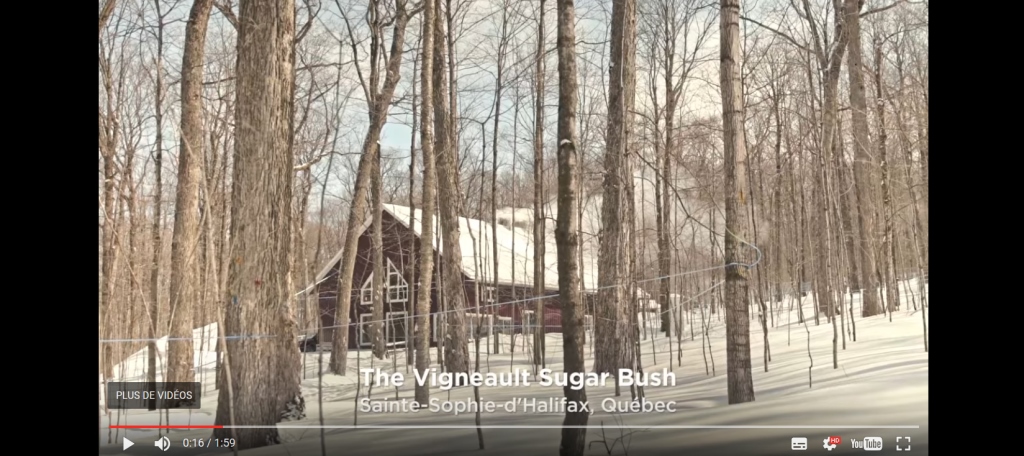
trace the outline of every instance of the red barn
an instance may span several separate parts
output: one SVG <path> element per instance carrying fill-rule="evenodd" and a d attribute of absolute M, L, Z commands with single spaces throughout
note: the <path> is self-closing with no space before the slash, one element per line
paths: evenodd
<path fill-rule="evenodd" d="M 465 286 L 468 331 L 475 328 L 485 333 L 491 329 L 501 333 L 532 332 L 536 320 L 533 316 L 537 300 L 533 291 L 534 247 L 529 230 L 460 217 L 460 244 L 463 270 L 454 272 L 461 275 Z M 412 337 L 412 319 L 417 288 L 421 282 L 417 259 L 421 243 L 422 212 L 402 206 L 383 204 L 382 225 L 382 243 L 387 277 L 383 293 L 386 341 L 392 346 L 401 346 Z M 369 324 L 371 320 L 373 260 L 370 225 L 368 221 L 361 227 L 353 274 L 352 287 L 348 344 L 350 349 L 370 346 Z M 322 343 L 327 344 L 332 340 L 338 298 L 340 261 L 343 252 L 339 251 L 318 274 L 314 283 L 319 305 L 321 326 L 324 330 Z M 543 320 L 546 332 L 561 332 L 561 317 L 558 295 L 557 250 L 552 239 L 546 239 L 544 285 L 545 307 Z M 436 216 L 434 222 L 434 272 L 431 278 L 431 344 L 435 345 L 439 334 L 443 334 L 444 316 L 439 286 L 441 274 L 450 273 L 441 267 L 444 248 L 440 240 L 440 225 Z M 583 259 L 580 276 L 585 290 L 596 288 L 597 273 L 594 260 Z M 584 292 L 588 326 L 592 325 L 592 293 Z"/>

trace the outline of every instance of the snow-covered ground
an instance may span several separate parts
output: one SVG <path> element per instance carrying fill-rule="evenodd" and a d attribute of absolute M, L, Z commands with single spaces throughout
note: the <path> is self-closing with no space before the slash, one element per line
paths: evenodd
<path fill-rule="evenodd" d="M 759 321 L 751 321 L 751 353 L 756 401 L 728 406 L 724 315 L 705 315 L 708 337 L 701 337 L 701 314 L 696 310 L 692 340 L 688 325 L 682 342 L 648 334 L 641 343 L 644 372 L 670 371 L 676 375 L 676 385 L 645 387 L 647 401 L 675 401 L 675 413 L 607 413 L 600 409 L 603 400 L 629 400 L 628 387 L 616 399 L 613 386 L 586 388 L 587 397 L 595 412 L 590 418 L 590 426 L 604 426 L 607 441 L 634 432 L 628 453 L 645 455 L 673 449 L 678 454 L 717 450 L 715 454 L 779 454 L 790 451 L 790 437 L 808 437 L 809 451 L 822 451 L 822 439 L 834 434 L 844 437 L 836 452 L 855 452 L 848 441 L 871 436 L 883 437 L 886 451 L 894 451 L 897 436 L 911 436 L 913 454 L 927 454 L 928 372 L 922 316 L 910 303 L 916 283 L 901 282 L 902 308 L 890 315 L 860 318 L 860 297 L 853 297 L 856 340 L 847 314 L 845 349 L 838 334 L 838 367 L 833 367 L 833 325 L 822 315 L 820 325 L 814 325 L 811 295 L 801 300 L 807 324 L 797 324 L 797 309 L 787 300 L 768 326 L 769 361 L 765 369 L 764 337 Z M 285 444 L 245 451 L 244 455 L 321 455 L 321 432 L 315 428 L 322 408 L 324 426 L 351 426 L 357 418 L 359 425 L 429 426 L 450 425 L 452 429 L 326 429 L 324 445 L 328 454 L 454 454 L 478 449 L 473 414 L 420 413 L 355 413 L 359 367 L 373 367 L 413 375 L 401 350 L 385 360 L 373 360 L 365 350 L 351 352 L 347 376 L 323 375 L 323 398 L 318 398 L 317 354 L 305 354 L 303 390 L 307 419 L 280 425 Z M 548 429 L 483 429 L 487 454 L 554 454 L 557 449 L 562 413 L 510 413 L 500 410 L 482 414 L 482 426 L 552 426 Z M 202 409 L 169 411 L 170 424 L 213 424 L 217 399 L 214 383 L 216 325 L 196 329 L 197 377 L 203 384 Z M 143 410 L 115 411 L 104 417 L 100 434 L 101 454 L 121 454 L 125 435 L 137 444 L 123 454 L 153 454 L 158 431 L 106 429 L 109 424 L 168 424 L 157 413 Z M 503 336 L 501 354 L 487 354 L 490 341 L 481 341 L 481 372 L 533 371 L 521 336 L 510 354 L 508 336 Z M 562 388 L 533 385 L 527 387 L 480 387 L 480 398 L 500 404 L 518 398 L 561 399 Z M 413 398 L 412 380 L 403 387 L 359 387 L 358 395 L 378 401 Z M 143 381 L 147 354 L 145 348 L 122 363 L 115 372 L 118 381 Z M 546 365 L 556 373 L 561 369 L 561 334 L 549 334 Z M 210 436 L 209 430 L 171 430 L 171 453 L 183 455 L 182 438 Z M 449 391 L 431 390 L 431 397 L 454 402 L 472 399 L 473 388 L 463 387 Z M 753 426 L 759 429 L 670 429 L 665 426 Z M 586 441 L 601 440 L 600 428 L 590 428 Z M 599 442 L 587 454 L 609 454 Z M 592 367 L 592 350 L 589 333 L 586 360 Z M 792 429 L 768 429 L 763 426 L 796 426 Z M 167 340 L 158 343 L 160 360 Z M 620 445 L 610 454 L 626 454 Z M 189 455 L 210 451 L 191 449 Z M 899 430 L 894 426 L 920 426 Z"/>

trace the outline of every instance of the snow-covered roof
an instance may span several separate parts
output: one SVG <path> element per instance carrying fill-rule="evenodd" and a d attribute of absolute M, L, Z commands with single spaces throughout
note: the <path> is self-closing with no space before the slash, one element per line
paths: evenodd
<path fill-rule="evenodd" d="M 325 280 L 327 276 L 333 268 L 340 260 L 344 251 L 343 247 L 325 264 L 324 268 L 319 271 L 315 277 L 315 282 L 309 287 L 314 287 Z"/>
<path fill-rule="evenodd" d="M 533 281 L 534 258 L 532 233 L 519 229 L 511 230 L 500 224 L 494 225 L 486 221 L 459 217 L 460 244 L 463 272 L 469 277 L 482 282 L 493 282 L 495 277 L 494 264 L 493 238 L 497 240 L 497 251 L 498 267 L 496 272 L 498 284 L 532 286 Z M 544 272 L 545 289 L 558 289 L 557 250 L 555 243 L 545 239 L 547 243 L 545 251 Z M 407 227 L 410 219 L 410 207 L 388 204 L 383 208 Z M 581 276 L 586 288 L 597 286 L 597 271 L 584 267 Z M 417 236 L 421 236 L 422 222 L 422 210 L 416 209 L 412 216 L 414 221 L 412 228 Z M 444 254 L 443 243 L 439 245 L 440 231 L 439 217 L 434 216 L 435 238 L 433 244 L 440 254 Z M 580 261 L 585 264 L 592 263 L 584 258 Z"/>
<path fill-rule="evenodd" d="M 498 283 L 512 284 L 513 266 L 515 274 L 515 284 L 532 287 L 533 261 L 532 227 L 534 219 L 534 209 L 521 207 L 503 207 L 496 210 L 499 266 Z M 680 231 L 676 236 L 681 236 L 700 249 L 710 250 L 724 242 L 720 233 L 714 233 L 715 243 L 710 238 L 707 226 L 723 226 L 721 211 L 699 193 L 691 195 L 682 190 L 677 199 L 674 193 L 669 200 Z M 583 194 L 581 200 L 579 233 L 582 255 L 580 262 L 581 281 L 584 289 L 596 289 L 599 242 L 598 234 L 601 230 L 601 210 L 603 197 L 599 190 Z M 493 257 L 491 250 L 491 222 L 460 218 L 461 243 L 464 269 L 467 276 L 476 277 L 476 262 L 473 247 L 476 243 L 476 253 L 485 264 L 480 269 L 480 281 L 492 281 Z M 654 177 L 639 172 L 634 179 L 634 189 L 637 223 L 644 222 L 650 226 L 655 222 L 656 212 Z M 554 241 L 555 222 L 551 219 L 557 214 L 557 200 L 553 199 L 544 204 L 543 210 L 548 221 L 545 228 L 545 287 L 557 289 L 557 247 Z M 677 169 L 673 184 L 674 188 L 684 189 L 698 186 L 698 182 L 683 169 Z M 409 220 L 409 207 L 385 203 L 384 208 L 406 226 Z M 316 283 L 322 281 L 341 258 L 340 250 L 317 275 Z M 420 211 L 416 210 L 413 230 L 420 236 Z M 434 217 L 434 232 L 439 233 L 439 219 Z M 688 222 L 685 215 L 690 213 L 699 223 Z M 359 233 L 368 229 L 371 221 L 367 219 Z M 758 226 L 766 226 L 767 221 L 759 219 Z M 647 249 L 647 255 L 653 255 L 656 249 Z M 515 242 L 514 253 L 512 245 L 513 238 Z"/>
<path fill-rule="evenodd" d="M 533 287 L 534 249 L 532 233 L 520 228 L 510 229 L 501 224 L 493 225 L 488 221 L 459 217 L 462 269 L 466 276 L 482 282 L 493 283 L 495 275 L 492 234 L 496 234 L 498 266 L 496 275 L 499 284 Z M 382 208 L 418 236 L 422 237 L 422 211 L 416 208 L 412 214 L 413 223 L 410 228 L 410 207 L 391 204 L 384 204 Z M 545 267 L 544 282 L 547 289 L 558 289 L 557 250 L 553 237 L 547 235 L 544 262 Z M 580 269 L 584 289 L 597 288 L 596 250 L 593 256 L 585 250 Z M 435 215 L 433 246 L 443 256 L 444 247 L 440 240 L 440 219 Z M 340 250 L 317 275 L 317 282 L 323 280 L 343 255 Z M 361 227 L 360 233 L 369 228 L 369 221 Z"/>

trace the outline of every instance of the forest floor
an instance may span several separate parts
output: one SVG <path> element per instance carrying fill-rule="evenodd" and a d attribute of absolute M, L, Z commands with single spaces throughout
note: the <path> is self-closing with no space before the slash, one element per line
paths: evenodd
<path fill-rule="evenodd" d="M 780 454 L 791 451 L 792 438 L 807 438 L 808 451 L 821 451 L 828 436 L 840 436 L 843 442 L 830 453 L 861 452 L 851 444 L 867 437 L 881 437 L 885 451 L 905 450 L 909 436 L 914 454 L 928 454 L 928 356 L 924 348 L 924 324 L 921 311 L 914 280 L 900 282 L 902 307 L 892 313 L 861 319 L 860 296 L 853 296 L 853 323 L 845 314 L 845 330 L 837 317 L 835 331 L 824 314 L 815 325 L 811 295 L 800 300 L 807 323 L 799 323 L 795 300 L 785 299 L 768 320 L 767 338 L 771 356 L 765 368 L 765 334 L 757 317 L 749 323 L 755 402 L 728 406 L 724 315 L 694 312 L 692 338 L 688 320 L 684 325 L 684 339 L 652 337 L 655 313 L 643 318 L 653 326 L 641 331 L 642 364 L 645 373 L 673 372 L 676 385 L 644 387 L 647 402 L 674 403 L 675 412 L 623 413 L 603 410 L 602 404 L 630 401 L 630 387 L 621 387 L 621 396 L 616 397 L 614 383 L 585 389 L 592 410 L 586 440 L 591 444 L 587 454 L 651 455 L 666 454 Z M 414 413 L 375 413 L 361 409 L 357 401 L 368 396 L 373 402 L 412 400 L 414 377 L 403 350 L 390 353 L 387 360 L 373 360 L 368 350 L 351 351 L 347 376 L 324 374 L 321 387 L 316 374 L 320 354 L 305 353 L 302 389 L 306 405 L 306 419 L 279 425 L 284 444 L 241 452 L 246 456 L 321 455 L 321 424 L 327 454 L 370 455 L 484 454 L 489 455 L 557 454 L 563 412 L 524 411 L 525 399 L 560 401 L 564 394 L 560 386 L 540 386 L 531 373 L 529 386 L 480 386 L 480 399 L 493 402 L 498 409 L 480 413 L 485 449 L 480 452 L 474 414 L 424 410 Z M 168 424 L 154 412 L 113 410 L 104 417 L 100 434 L 101 454 L 157 454 L 158 430 L 106 429 L 110 425 Z M 201 410 L 170 410 L 170 425 L 209 425 L 214 423 L 218 392 L 214 387 L 216 324 L 196 330 L 198 374 L 204 389 Z M 517 336 L 515 351 L 509 353 L 510 337 L 501 335 L 501 354 L 487 354 L 493 343 L 485 338 L 480 343 L 481 372 L 533 372 L 529 347 Z M 402 373 L 408 380 L 401 388 L 360 386 L 359 367 Z M 171 449 L 163 454 L 224 454 L 224 450 L 182 448 L 183 439 L 210 437 L 208 430 L 170 430 Z M 142 381 L 147 354 L 145 348 L 122 363 L 115 373 L 118 381 Z M 459 387 L 446 391 L 432 387 L 431 399 L 465 405 L 474 398 L 473 387 Z M 547 335 L 546 368 L 561 371 L 561 334 Z M 589 332 L 585 353 L 588 371 L 593 364 Z M 127 437 L 137 445 L 122 452 L 122 439 Z M 833 336 L 837 345 L 838 368 L 833 366 Z M 515 410 L 504 410 L 505 403 L 518 400 Z M 387 428 L 352 428 L 355 422 L 360 426 L 391 426 Z M 160 357 L 166 345 L 166 339 L 157 345 Z M 323 365 L 326 370 L 330 353 L 323 353 Z M 470 343 L 471 362 L 476 348 Z"/>

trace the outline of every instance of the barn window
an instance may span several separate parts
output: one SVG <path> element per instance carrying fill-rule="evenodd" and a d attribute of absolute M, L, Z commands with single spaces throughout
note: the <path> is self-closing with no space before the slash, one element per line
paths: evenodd
<path fill-rule="evenodd" d="M 407 326 L 408 316 L 406 312 L 388 312 L 386 315 L 386 339 L 389 346 L 400 346 L 404 345 L 407 339 Z"/>
<path fill-rule="evenodd" d="M 496 293 L 495 292 L 495 287 L 489 286 L 485 288 L 485 302 L 489 304 L 495 303 L 496 302 L 495 297 Z"/>
<path fill-rule="evenodd" d="M 407 302 L 409 297 L 409 289 L 408 284 L 402 274 L 389 258 L 387 261 L 388 267 L 387 297 L 389 302 Z"/>
<path fill-rule="evenodd" d="M 386 294 L 387 302 L 407 302 L 409 295 L 409 287 L 400 271 L 389 258 L 387 261 L 388 271 L 387 282 L 385 285 L 387 292 Z M 361 289 L 361 303 L 365 305 L 372 305 L 373 299 L 373 274 L 371 273 L 364 283 Z"/>
<path fill-rule="evenodd" d="M 370 313 L 362 313 L 359 317 L 359 345 L 362 347 L 371 346 L 370 333 L 371 328 L 370 326 L 372 314 Z"/>
<path fill-rule="evenodd" d="M 371 305 L 373 300 L 373 274 L 371 273 L 364 283 L 361 289 L 361 303 L 364 305 Z"/>

